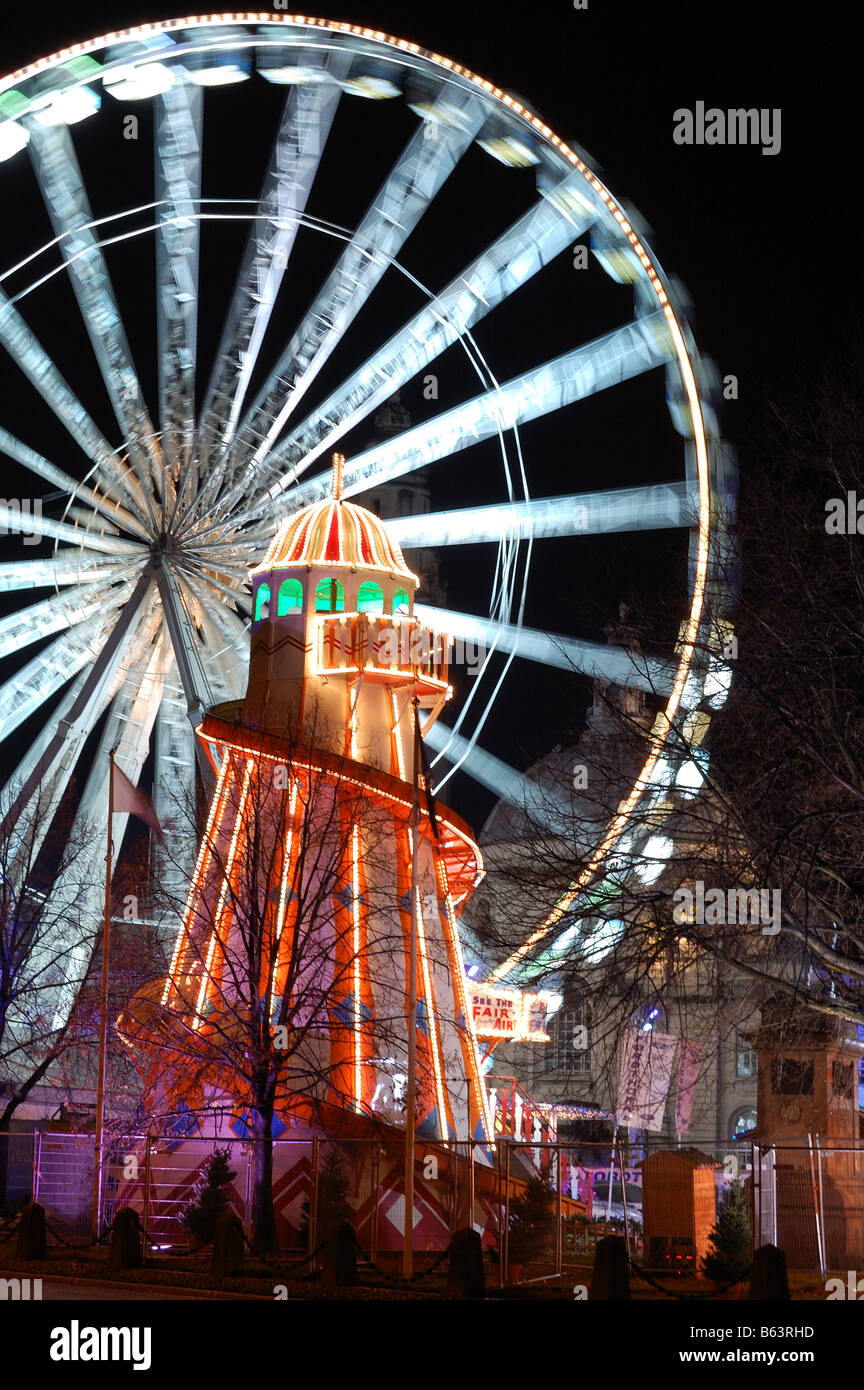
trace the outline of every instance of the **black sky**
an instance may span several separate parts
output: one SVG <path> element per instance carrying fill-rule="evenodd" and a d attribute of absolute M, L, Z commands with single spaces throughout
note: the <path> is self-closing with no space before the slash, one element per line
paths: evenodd
<path fill-rule="evenodd" d="M 860 121 L 844 55 L 852 43 L 839 9 L 809 4 L 637 4 L 620 0 L 588 0 L 587 9 L 575 10 L 571 0 L 546 0 L 510 10 L 489 0 L 442 1 L 427 5 L 343 4 L 321 11 L 327 17 L 371 25 L 441 52 L 527 100 L 561 136 L 588 151 L 615 196 L 636 206 L 652 229 L 651 244 L 665 270 L 680 277 L 693 298 L 692 322 L 700 349 L 739 381 L 739 402 L 729 404 L 723 430 L 741 445 L 765 390 L 816 371 L 822 352 L 844 342 L 863 313 L 857 218 Z M 0 21 L 0 69 L 6 72 L 64 46 L 126 25 L 175 16 L 177 8 L 122 3 L 20 7 Z M 682 147 L 672 142 L 673 112 L 701 101 L 707 106 L 781 109 L 781 153 L 770 157 L 751 147 Z M 576 306 L 563 301 L 557 319 L 523 324 L 537 345 L 536 362 L 590 336 Z M 440 226 L 440 272 L 451 273 L 447 257 L 485 245 L 483 198 L 466 198 L 463 215 L 474 227 Z M 552 727 L 544 725 L 523 739 L 519 758 L 511 746 L 525 692 L 513 690 L 503 723 L 489 738 L 516 763 L 538 755 Z M 17 224 L 30 214 L 4 195 L 0 225 L 1 262 L 6 265 L 18 244 Z M 570 442 L 550 434 L 545 456 L 559 461 L 549 474 L 548 491 L 568 487 Z M 744 446 L 740 458 L 742 473 L 758 477 L 759 462 Z M 454 589 L 483 580 L 466 559 L 466 578 L 453 576 Z M 242 155 L 242 134 L 226 126 L 220 136 Z M 222 311 L 216 292 L 209 310 L 216 332 Z M 16 409 L 7 385 L 3 411 Z M 552 681 L 550 702 L 560 694 Z"/>

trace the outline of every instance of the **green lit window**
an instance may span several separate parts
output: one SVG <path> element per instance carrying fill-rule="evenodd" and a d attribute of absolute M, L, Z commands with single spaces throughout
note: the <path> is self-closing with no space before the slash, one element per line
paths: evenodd
<path fill-rule="evenodd" d="M 324 579 L 317 586 L 315 592 L 315 612 L 320 613 L 330 613 L 344 611 L 344 593 L 342 583 L 335 579 Z"/>
<path fill-rule="evenodd" d="M 410 610 L 409 594 L 403 589 L 399 589 L 394 592 L 393 599 L 393 613 L 397 615 L 401 613 L 407 614 Z"/>
<path fill-rule="evenodd" d="M 382 613 L 384 605 L 383 591 L 380 585 L 368 580 L 359 586 L 357 601 L 357 611 L 363 613 Z"/>
<path fill-rule="evenodd" d="M 303 588 L 300 581 L 292 577 L 283 581 L 279 588 L 277 608 L 277 616 L 281 616 L 289 613 L 301 611 L 303 606 Z"/>
<path fill-rule="evenodd" d="M 254 619 L 256 622 L 262 619 L 269 618 L 269 612 L 271 592 L 268 584 L 262 583 L 259 587 L 256 594 Z"/>

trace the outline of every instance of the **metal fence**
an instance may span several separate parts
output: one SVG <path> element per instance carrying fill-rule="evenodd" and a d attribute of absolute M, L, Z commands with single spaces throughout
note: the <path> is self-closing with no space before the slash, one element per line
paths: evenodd
<path fill-rule="evenodd" d="M 698 1274 L 724 1190 L 737 1177 L 749 1195 L 755 1244 L 774 1243 L 784 1250 L 791 1270 L 830 1271 L 864 1268 L 864 1146 L 807 1144 L 753 1148 L 746 1144 L 712 1148 L 664 1144 L 527 1143 L 499 1137 L 497 1144 L 417 1142 L 412 1241 L 420 1259 L 445 1252 L 455 1230 L 472 1225 L 497 1266 L 499 1283 L 560 1277 L 590 1263 L 598 1240 L 610 1232 L 625 1236 L 631 1255 L 651 1270 Z M 273 1143 L 273 1198 L 279 1247 L 302 1256 L 316 1249 L 334 1218 L 351 1220 L 361 1248 L 373 1261 L 396 1264 L 402 1245 L 405 1219 L 404 1144 L 398 1137 L 379 1140 L 280 1139 Z M 103 1231 L 122 1205 L 138 1211 L 151 1250 L 185 1247 L 194 1242 L 182 1218 L 215 1148 L 227 1149 L 231 1172 L 229 1203 L 251 1234 L 254 1199 L 254 1140 L 170 1139 L 135 1134 L 115 1141 L 108 1150 L 103 1178 Z M 0 1135 L 0 1206 L 13 1207 L 30 1196 L 42 1203 L 56 1232 L 86 1241 L 90 1232 L 93 1135 L 46 1133 Z"/>
<path fill-rule="evenodd" d="M 785 1250 L 790 1269 L 818 1270 L 824 1282 L 829 1270 L 859 1270 L 864 1268 L 864 1144 L 825 1144 L 815 1139 L 754 1149 L 754 1232 L 759 1244 L 770 1242 Z"/>

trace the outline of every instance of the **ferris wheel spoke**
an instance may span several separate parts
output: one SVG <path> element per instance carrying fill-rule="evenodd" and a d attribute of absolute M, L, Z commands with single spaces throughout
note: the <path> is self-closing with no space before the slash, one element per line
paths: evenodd
<path fill-rule="evenodd" d="M 193 617 L 185 600 L 179 576 L 163 564 L 155 572 L 155 579 L 187 705 L 187 717 L 194 728 L 198 726 L 207 710 L 216 702 L 201 654 L 201 644 Z M 206 767 L 206 755 L 199 744 L 196 749 L 201 767 Z"/>
<path fill-rule="evenodd" d="M 48 537 L 78 544 L 87 550 L 137 559 L 146 553 L 140 543 L 56 520 L 44 515 L 41 509 L 42 499 L 35 499 L 40 505 L 25 517 L 18 505 L 0 504 L 0 527 L 11 533 Z"/>
<path fill-rule="evenodd" d="M 109 583 L 89 584 L 70 594 L 57 594 L 0 619 L 0 658 L 21 650 L 29 644 L 90 619 L 103 612 L 106 606 L 115 606 L 126 601 L 131 594 L 133 585 L 129 580 L 117 587 Z"/>
<path fill-rule="evenodd" d="M 90 962 L 89 953 L 80 951 L 80 946 L 93 941 L 101 919 L 104 888 L 98 866 L 105 849 L 93 829 L 107 825 L 111 748 L 116 748 L 115 762 L 134 785 L 145 761 L 163 687 L 161 642 L 152 650 L 142 680 L 135 686 L 127 682 L 114 698 L 70 833 L 72 843 L 86 845 L 88 836 L 92 845 L 56 878 L 53 890 L 56 903 L 69 906 L 60 923 L 46 932 L 38 947 L 48 960 L 55 956 L 65 941 L 70 948 L 63 982 L 52 1001 L 55 1028 L 64 1023 L 87 973 Z M 111 865 L 115 869 L 130 813 L 116 811 L 112 828 Z"/>
<path fill-rule="evenodd" d="M 31 121 L 29 149 L 35 173 L 56 235 L 63 236 L 69 276 L 113 408 L 135 470 L 145 488 L 148 469 L 158 487 L 161 469 L 153 427 L 132 361 L 131 354 L 101 247 L 91 226 L 93 218 L 69 128 L 65 125 L 47 126 Z"/>
<path fill-rule="evenodd" d="M 16 796 L 19 790 L 27 785 L 37 767 L 41 767 L 34 797 L 38 796 L 38 814 L 35 818 L 21 815 L 8 831 L 9 848 L 3 870 L 17 881 L 32 863 L 49 829 L 85 744 L 108 705 L 125 681 L 140 685 L 161 617 L 152 604 L 146 620 L 133 630 L 122 661 L 113 672 L 109 684 L 100 686 L 88 703 L 81 695 L 88 674 L 86 667 L 80 671 L 63 697 L 54 714 L 16 768 L 0 795 L 0 806 L 5 807 L 13 801 L 23 810 Z M 57 739 L 57 730 L 66 730 L 65 738 Z M 26 850 L 19 856 L 21 846 L 26 843 Z"/>
<path fill-rule="evenodd" d="M 662 311 L 630 323 L 441 414 L 350 460 L 344 469 L 344 496 L 351 496 L 435 462 L 513 427 L 555 411 L 668 362 L 673 349 Z M 321 474 L 291 490 L 292 510 L 328 496 L 330 475 Z M 235 525 L 255 517 L 280 494 L 278 484 L 253 508 L 235 518 Z"/>
<path fill-rule="evenodd" d="M 606 646 L 566 636 L 416 603 L 414 613 L 431 627 L 452 637 L 478 645 L 482 652 L 496 650 L 559 669 L 576 671 L 599 680 L 667 696 L 671 693 L 677 668 L 671 663 L 613 646 Z"/>
<path fill-rule="evenodd" d="M 384 523 L 388 535 L 404 549 L 509 540 L 522 534 L 536 539 L 577 535 L 592 535 L 630 531 L 680 528 L 693 525 L 698 503 L 685 483 L 676 483 L 568 495 L 387 519 Z"/>
<path fill-rule="evenodd" d="M 335 80 L 294 85 L 288 96 L 279 133 L 251 232 L 202 411 L 199 438 L 199 456 L 202 467 L 232 441 L 249 383 L 294 244 L 298 229 L 327 141 L 342 91 Z M 333 54 L 331 62 L 331 76 L 338 76 L 347 66 L 347 54 Z"/>
<path fill-rule="evenodd" d="M 197 568 L 193 570 L 188 567 L 182 567 L 186 582 L 194 584 L 202 602 L 210 604 L 218 602 L 218 608 L 214 607 L 214 616 L 221 620 L 222 613 L 227 613 L 229 624 L 241 623 L 248 638 L 248 630 L 243 622 L 241 610 L 251 614 L 252 604 L 251 592 L 228 586 L 220 576 L 226 576 L 235 571 L 227 569 L 220 564 L 218 576 L 206 568 Z M 248 567 L 238 568 L 235 573 L 240 584 L 248 583 Z M 214 595 L 221 595 L 230 601 L 231 608 L 214 600 Z M 207 593 L 208 587 L 213 593 Z"/>
<path fill-rule="evenodd" d="M 221 637 L 231 644 L 244 640 L 247 644 L 246 660 L 248 656 L 249 625 L 227 605 L 214 601 L 214 595 L 221 593 L 235 602 L 245 597 L 221 583 L 215 576 L 200 570 L 193 571 L 185 570 L 183 577 L 184 585 L 197 603 L 206 621 L 214 625 Z M 246 606 L 251 609 L 251 594 Z"/>
<path fill-rule="evenodd" d="M 162 204 L 156 238 L 158 399 L 162 439 L 162 466 L 168 475 L 188 466 L 193 442 L 197 337 L 198 277 L 200 221 L 197 217 L 201 185 L 203 90 L 188 83 L 176 83 L 156 99 L 154 130 L 156 160 L 155 197 Z M 162 496 L 168 506 L 168 482 Z"/>
<path fill-rule="evenodd" d="M 146 530 L 133 515 L 119 504 L 96 492 L 61 469 L 0 427 L 0 452 L 13 459 L 44 480 L 53 484 L 71 497 L 90 504 L 115 525 L 133 533 L 144 539 L 148 539 Z"/>
<path fill-rule="evenodd" d="M 595 214 L 586 203 L 580 216 L 567 218 L 543 197 L 469 265 L 344 382 L 293 432 L 275 447 L 264 462 L 269 474 L 274 466 L 290 466 L 281 483 L 284 488 L 345 433 L 364 418 L 548 264 L 592 224 Z M 573 175 L 561 183 L 562 196 L 570 189 L 585 188 L 581 175 Z"/>
<path fill-rule="evenodd" d="M 431 750 L 448 761 L 455 762 L 479 784 L 524 812 L 534 825 L 539 826 L 553 834 L 564 836 L 572 840 L 577 823 L 572 803 L 554 787 L 540 786 L 499 758 L 469 741 L 437 719 L 424 736 L 424 741 Z"/>
<path fill-rule="evenodd" d="M 12 359 L 86 454 L 97 467 L 106 490 L 112 485 L 121 491 L 134 510 L 143 512 L 145 505 L 144 494 L 137 479 L 119 461 L 84 407 L 71 390 L 16 308 L 0 288 L 0 341 Z"/>
<path fill-rule="evenodd" d="M 129 568 L 123 561 L 110 560 L 103 556 L 84 556 L 76 546 L 60 550 L 54 557 L 0 563 L 0 592 L 20 591 L 32 588 L 57 587 L 91 584 L 101 580 L 122 578 Z"/>
<path fill-rule="evenodd" d="M 237 435 L 236 446 L 254 450 L 253 463 L 257 465 L 270 449 L 286 421 L 352 321 L 366 301 L 483 124 L 484 114 L 479 104 L 465 96 L 460 126 L 442 127 L 436 140 L 427 139 L 423 123 L 414 133 L 290 343 L 247 414 Z"/>
<path fill-rule="evenodd" d="M 203 587 L 186 575 L 183 582 L 185 606 L 197 608 L 201 635 L 198 639 L 199 659 L 207 675 L 209 688 L 221 701 L 242 697 L 248 668 L 249 646 L 249 627 L 221 604 L 213 604 Z"/>
<path fill-rule="evenodd" d="M 0 838 L 7 834 L 40 785 L 41 779 L 66 741 L 76 733 L 79 724 L 87 720 L 94 704 L 99 704 L 121 665 L 130 637 L 153 610 L 152 577 L 148 569 L 139 578 L 133 594 L 117 615 L 104 613 L 98 631 L 82 654 L 82 638 L 87 638 L 91 624 L 84 624 L 73 632 L 67 632 L 40 655 L 45 681 L 52 684 L 52 690 L 58 689 L 84 666 L 89 666 L 85 679 L 67 720 L 55 722 L 50 740 L 22 785 L 16 788 L 14 799 L 4 810 Z M 34 684 L 38 684 L 39 674 L 35 661 L 0 688 L 0 702 L 6 700 L 17 725 L 20 704 L 35 701 Z M 25 671 L 30 673 L 29 684 L 21 684 Z M 70 646 L 74 651 L 74 661 L 67 656 Z M 58 666 L 63 673 L 56 679 Z"/>
<path fill-rule="evenodd" d="M 94 618 L 64 633 L 4 683 L 0 688 L 0 740 L 4 740 L 22 723 L 84 666 L 93 660 L 94 655 L 106 637 L 111 618 L 103 611 Z"/>
<path fill-rule="evenodd" d="M 167 893 L 169 903 L 183 900 L 194 869 L 195 854 L 194 817 L 191 813 L 195 803 L 195 735 L 188 720 L 178 670 L 172 654 L 165 676 L 163 696 L 156 719 L 153 806 L 163 830 L 164 842 L 153 845 L 157 880 Z"/>

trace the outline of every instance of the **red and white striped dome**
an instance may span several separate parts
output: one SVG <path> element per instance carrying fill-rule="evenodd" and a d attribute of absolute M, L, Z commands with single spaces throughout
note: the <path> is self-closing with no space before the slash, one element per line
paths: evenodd
<path fill-rule="evenodd" d="M 408 569 L 398 543 L 390 539 L 380 518 L 365 508 L 341 499 L 341 455 L 334 458 L 333 497 L 310 505 L 285 521 L 277 533 L 262 562 L 251 570 L 252 574 L 289 567 L 342 566 L 351 569 L 376 570 L 418 583 L 418 577 Z"/>

